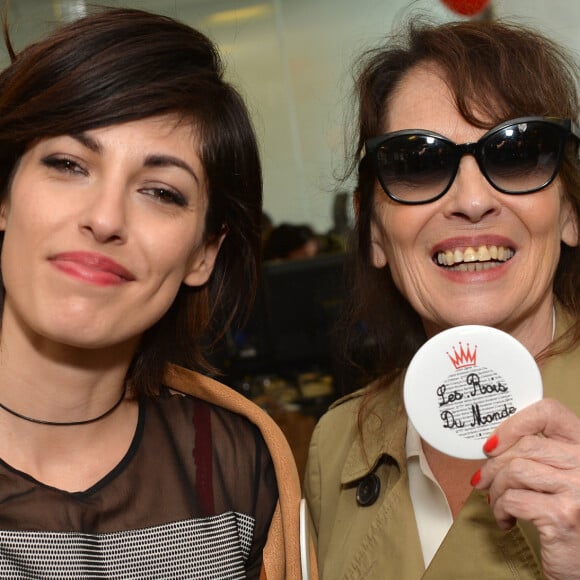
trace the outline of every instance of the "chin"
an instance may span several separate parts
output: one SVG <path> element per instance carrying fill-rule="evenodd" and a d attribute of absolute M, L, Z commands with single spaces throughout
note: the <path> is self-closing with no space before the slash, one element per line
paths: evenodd
<path fill-rule="evenodd" d="M 449 328 L 465 325 L 481 325 L 499 328 L 501 324 L 505 319 L 499 316 L 497 312 L 493 314 L 476 309 L 475 311 L 463 311 L 460 313 L 452 313 L 442 319 L 441 315 L 435 320 L 425 321 L 424 326 L 428 335 L 431 336 Z"/>
<path fill-rule="evenodd" d="M 121 345 L 132 341 L 131 339 L 120 335 L 111 329 L 97 328 L 89 326 L 80 327 L 80 325 L 68 326 L 65 327 L 52 324 L 49 328 L 43 328 L 39 327 L 31 329 L 36 336 L 35 342 L 44 350 L 55 352 L 69 350 L 91 351 L 106 350 L 113 348 L 118 348 L 120 352 L 122 349 Z"/>

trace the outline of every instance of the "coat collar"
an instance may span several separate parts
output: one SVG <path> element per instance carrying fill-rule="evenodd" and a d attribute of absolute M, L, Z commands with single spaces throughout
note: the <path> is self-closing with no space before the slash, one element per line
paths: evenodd
<path fill-rule="evenodd" d="M 343 404 L 350 399 L 356 399 L 356 414 L 363 400 L 367 400 L 365 412 L 365 419 L 361 424 L 362 438 L 355 438 L 348 452 L 341 475 L 341 484 L 350 484 L 373 472 L 380 460 L 385 456 L 392 458 L 402 470 L 406 469 L 405 452 L 405 444 L 407 425 L 407 417 L 404 407 L 402 392 L 402 375 L 386 387 L 378 387 L 374 384 L 350 396 L 340 400 L 335 405 Z"/>

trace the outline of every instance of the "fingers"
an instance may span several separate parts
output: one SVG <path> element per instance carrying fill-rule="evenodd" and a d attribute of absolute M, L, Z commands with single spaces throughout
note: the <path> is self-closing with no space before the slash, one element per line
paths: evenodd
<path fill-rule="evenodd" d="M 551 475 L 552 469 L 527 459 L 515 458 L 503 469 L 498 472 L 489 489 L 488 500 L 499 527 L 505 531 L 513 526 L 517 518 L 527 516 L 526 519 L 530 519 L 529 508 L 535 501 L 537 505 L 537 492 L 555 491 L 555 483 Z M 532 508 L 531 512 L 536 513 L 536 508 Z"/>
<path fill-rule="evenodd" d="M 517 518 L 533 522 L 537 528 L 547 533 L 547 530 L 563 530 L 575 528 L 580 520 L 580 470 L 570 468 L 562 469 L 533 460 L 516 457 L 497 473 L 489 489 L 489 503 L 500 528 L 506 530 L 513 526 Z"/>
<path fill-rule="evenodd" d="M 499 527 L 504 530 L 510 529 L 515 523 L 516 519 L 524 520 L 533 523 L 546 539 L 552 539 L 557 535 L 564 535 L 569 531 L 577 529 L 577 525 L 579 514 L 578 506 L 573 501 L 563 502 L 561 497 L 550 494 L 541 494 L 525 489 L 510 489 L 495 499 L 490 494 L 490 506 Z"/>
<path fill-rule="evenodd" d="M 489 456 L 493 457 L 503 453 L 526 436 L 540 434 L 548 438 L 580 444 L 580 421 L 575 414 L 560 403 L 552 399 L 545 399 L 523 409 L 503 422 L 494 432 L 484 445 L 484 450 Z"/>
<path fill-rule="evenodd" d="M 482 489 L 488 488 L 495 481 L 499 474 L 503 474 L 500 481 L 504 481 L 507 476 L 514 479 L 514 483 L 518 483 L 540 491 L 551 491 L 535 479 L 537 471 L 532 470 L 528 473 L 522 469 L 523 465 L 530 467 L 534 464 L 540 465 L 550 469 L 566 472 L 571 472 L 580 468 L 580 446 L 566 441 L 559 441 L 536 435 L 526 435 L 498 456 L 490 458 L 482 468 L 476 487 Z"/>
<path fill-rule="evenodd" d="M 477 477 L 472 480 L 476 488 L 489 490 L 490 504 L 500 527 L 507 529 L 512 526 L 516 518 L 535 519 L 541 515 L 550 496 L 557 496 L 565 501 L 567 497 L 579 502 L 580 478 L 580 430 L 578 418 L 556 401 L 546 400 L 522 410 L 503 423 L 487 441 L 484 447 L 490 458 L 482 467 Z"/>
<path fill-rule="evenodd" d="M 488 459 L 472 480 L 474 487 L 489 490 L 488 502 L 499 527 L 504 530 L 511 528 L 518 519 L 531 522 L 538 530 L 542 549 L 542 566 L 546 578 L 578 578 L 578 555 L 580 551 L 580 421 L 576 415 L 556 401 L 547 399 L 519 411 L 500 425 L 483 446 Z"/>
<path fill-rule="evenodd" d="M 564 491 L 568 487 L 566 480 L 562 480 L 560 470 L 532 460 L 520 458 L 514 458 L 505 468 L 499 471 L 492 484 L 489 488 L 491 498 L 502 496 L 512 489 L 525 489 L 536 492 L 545 493 L 558 493 Z"/>
<path fill-rule="evenodd" d="M 502 423 L 484 445 L 484 450 L 490 458 L 483 467 L 476 487 L 480 489 L 488 488 L 499 472 L 505 469 L 516 458 L 531 460 L 560 470 L 572 470 L 580 467 L 580 421 L 577 416 L 557 401 L 550 399 L 545 399 L 522 410 Z"/>
<path fill-rule="evenodd" d="M 513 526 L 516 519 L 524 520 L 532 522 L 546 540 L 554 539 L 557 535 L 563 537 L 569 534 L 578 534 L 578 522 L 580 522 L 580 504 L 578 495 L 574 493 L 557 494 L 547 493 L 540 493 L 527 489 L 510 488 L 497 497 L 494 492 L 490 492 L 490 506 L 500 528 L 506 530 Z"/>
<path fill-rule="evenodd" d="M 555 429 L 552 418 L 560 417 L 562 430 L 572 427 L 572 434 L 578 420 L 572 413 L 573 421 L 567 413 L 562 413 L 561 405 L 548 404 L 534 410 L 504 430 L 497 429 L 492 443 L 497 442 L 497 446 L 487 449 L 490 457 L 472 481 L 477 489 L 489 489 L 489 502 L 499 526 L 503 529 L 509 529 L 518 518 L 531 521 L 539 528 L 558 528 L 575 525 L 580 519 L 580 446 L 574 440 L 575 434 L 568 438 L 560 433 L 557 439 L 553 437 Z M 521 435 L 513 444 L 510 438 L 516 434 L 532 431 L 542 424 L 552 436 L 531 434 Z M 546 419 L 552 409 L 557 412 L 551 418 Z"/>

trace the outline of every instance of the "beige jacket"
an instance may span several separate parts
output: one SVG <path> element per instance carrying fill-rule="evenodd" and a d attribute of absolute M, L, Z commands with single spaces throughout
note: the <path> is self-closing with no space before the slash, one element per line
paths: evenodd
<path fill-rule="evenodd" d="M 278 504 L 273 518 L 263 556 L 263 569 L 261 577 L 270 580 L 302 580 L 299 534 L 299 507 L 301 495 L 299 478 L 292 452 L 284 436 L 278 426 L 262 409 L 234 390 L 214 380 L 197 373 L 175 366 L 169 366 L 163 381 L 171 389 L 192 395 L 246 417 L 259 428 L 271 454 L 276 474 L 279 496 Z M 311 579 L 317 579 L 315 562 L 311 560 Z"/>
<path fill-rule="evenodd" d="M 407 419 L 402 399 L 402 387 L 400 379 L 372 400 L 370 417 L 362 427 L 365 451 L 361 447 L 357 429 L 357 414 L 364 390 L 357 392 L 337 402 L 319 422 L 313 435 L 305 481 L 305 491 L 318 541 L 317 551 L 320 576 L 323 580 L 350 580 L 481 579 L 512 579 L 527 580 L 543 578 L 537 531 L 528 523 L 518 523 L 508 534 L 500 531 L 487 504 L 486 493 L 474 491 L 458 515 L 429 567 L 425 569 L 409 491 L 405 447 Z M 557 398 L 580 416 L 580 346 L 573 351 L 548 360 L 542 369 L 545 397 Z M 356 497 L 358 483 L 372 471 L 381 479 L 378 500 L 366 507 L 359 506 Z"/>

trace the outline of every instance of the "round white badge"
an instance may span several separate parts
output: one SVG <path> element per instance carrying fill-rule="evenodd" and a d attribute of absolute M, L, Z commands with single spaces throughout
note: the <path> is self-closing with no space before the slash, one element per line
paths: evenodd
<path fill-rule="evenodd" d="M 533 357 L 521 343 L 505 332 L 487 326 L 467 325 L 445 330 L 431 338 L 417 351 L 407 370 L 404 381 L 404 401 L 409 419 L 422 438 L 433 447 L 448 455 L 465 459 L 475 459 L 484 458 L 483 443 L 501 422 L 521 409 L 542 398 L 542 381 L 539 369 Z"/>

